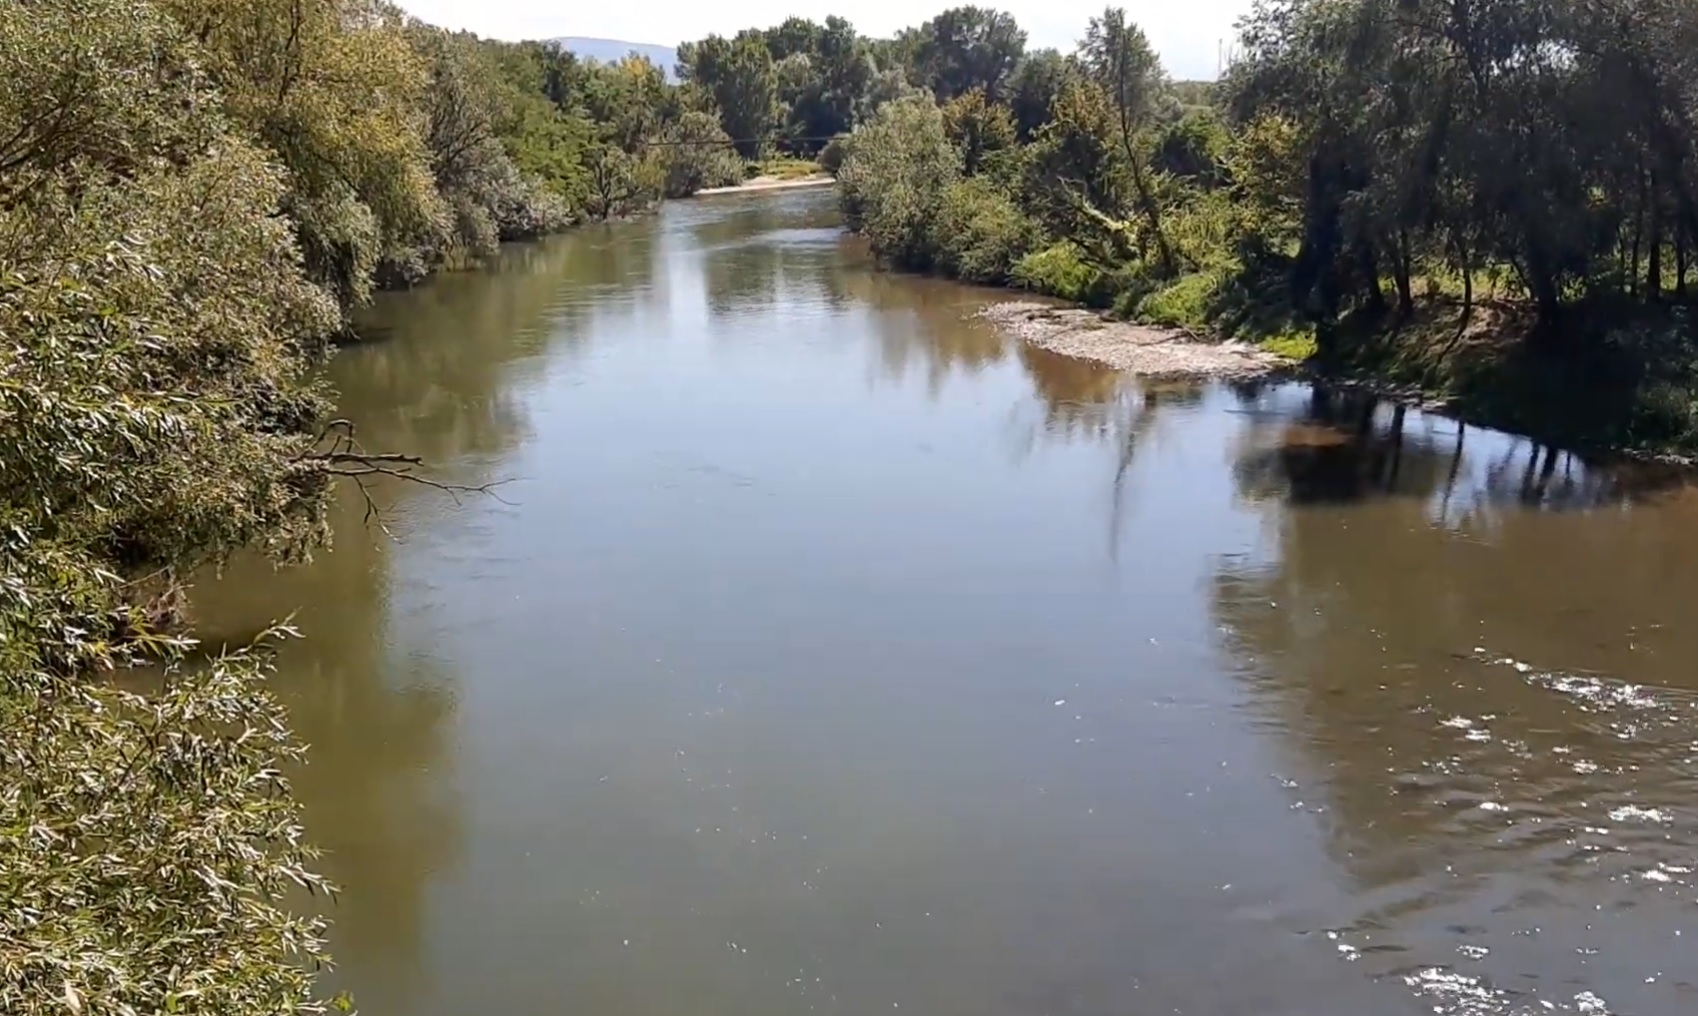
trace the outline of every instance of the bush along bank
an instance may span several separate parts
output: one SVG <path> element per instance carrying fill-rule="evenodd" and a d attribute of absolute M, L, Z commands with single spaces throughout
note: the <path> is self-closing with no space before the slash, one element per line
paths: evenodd
<path fill-rule="evenodd" d="M 323 923 L 291 907 L 301 889 L 324 892 L 283 774 L 301 753 L 266 682 L 270 633 L 257 646 L 187 666 L 194 643 L 181 629 L 182 578 L 245 548 L 299 561 L 324 544 L 331 485 L 406 468 L 403 456 L 364 453 L 330 417 L 332 402 L 315 369 L 375 287 L 407 284 L 515 240 L 637 208 L 741 172 L 715 115 L 676 105 L 658 70 L 639 61 L 588 66 L 545 46 L 496 44 L 427 27 L 378 0 L 40 0 L 0 5 L 0 351 L 0 1013 L 148 1013 L 269 1016 L 334 1008 L 314 987 L 313 971 L 326 960 Z M 109 672 L 139 664 L 165 678 L 114 681 Z"/>
<path fill-rule="evenodd" d="M 1291 0 L 1258 8 L 1243 24 L 1236 60 L 1218 83 L 1170 82 L 1142 32 L 1114 7 L 1090 21 L 1076 53 L 1024 52 L 1007 73 L 965 82 L 966 88 L 922 88 L 882 107 L 838 146 L 839 198 L 847 220 L 885 265 L 1049 294 L 1147 324 L 1258 344 L 1328 374 L 1343 375 L 1439 403 L 1465 417 L 1571 446 L 1662 453 L 1698 452 L 1698 348 L 1692 279 L 1698 210 L 1698 47 L 1672 41 L 1698 39 L 1698 7 L 1542 0 L 1537 20 L 1515 16 L 1516 5 L 1488 4 L 1460 28 L 1449 3 Z"/>

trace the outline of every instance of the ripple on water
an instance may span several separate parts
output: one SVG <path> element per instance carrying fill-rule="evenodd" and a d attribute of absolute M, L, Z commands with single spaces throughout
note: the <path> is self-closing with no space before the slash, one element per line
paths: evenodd
<path fill-rule="evenodd" d="M 1400 979 L 1441 1016 L 1519 1016 L 1556 1011 L 1609 1016 L 1612 1003 L 1636 1011 L 1657 1011 L 1674 992 L 1687 999 L 1698 985 L 1662 975 L 1683 954 L 1685 928 L 1698 901 L 1698 810 L 1698 758 L 1692 736 L 1698 698 L 1688 692 L 1592 674 L 1564 673 L 1476 649 L 1471 666 L 1507 670 L 1542 695 L 1505 709 L 1503 685 L 1462 672 L 1409 719 L 1430 724 L 1418 758 L 1404 756 L 1386 785 L 1408 827 L 1405 836 L 1367 841 L 1356 848 L 1370 878 L 1370 909 L 1336 940 L 1341 957 L 1363 962 L 1373 976 Z M 1400 968 L 1371 963 L 1376 950 L 1363 948 L 1371 937 L 1387 961 L 1400 954 L 1434 960 L 1437 946 L 1459 954 L 1467 972 L 1442 963 Z M 1552 980 L 1553 956 L 1569 974 Z"/>

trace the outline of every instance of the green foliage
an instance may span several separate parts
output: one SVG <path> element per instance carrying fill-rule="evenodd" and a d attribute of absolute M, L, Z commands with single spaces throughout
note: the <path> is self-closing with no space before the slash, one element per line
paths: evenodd
<path fill-rule="evenodd" d="M 1214 304 L 1223 281 L 1216 273 L 1198 272 L 1187 275 L 1144 297 L 1134 310 L 1137 317 L 1150 323 L 1201 332 L 1209 329 L 1213 320 Z"/>
<path fill-rule="evenodd" d="M 294 181 L 222 106 L 190 36 L 160 7 L 137 0 L 47 0 L 0 8 L 0 72 L 31 87 L 0 92 L 0 286 L 0 723 L 0 830 L 0 1010 L 10 1013 L 167 1012 L 248 1015 L 315 1012 L 310 966 L 324 959 L 320 924 L 291 914 L 285 896 L 296 886 L 321 887 L 277 767 L 299 753 L 251 655 L 172 676 L 157 694 L 128 694 L 90 677 L 98 670 L 177 654 L 185 643 L 156 632 L 178 575 L 249 545 L 296 557 L 323 540 L 323 502 L 335 465 L 315 450 L 316 427 L 327 406 L 311 370 L 340 316 L 331 295 L 306 275 L 288 208 Z"/>
<path fill-rule="evenodd" d="M 192 26 L 208 68 L 232 120 L 279 158 L 290 174 L 289 206 L 294 215 L 309 276 L 332 292 L 345 308 L 367 298 L 378 263 L 386 256 L 445 244 L 452 228 L 448 205 L 434 186 L 424 128 L 429 70 L 411 46 L 397 13 L 373 0 L 322 0 L 310 4 L 270 0 L 160 0 L 181 25 Z"/>
<path fill-rule="evenodd" d="M 660 147 L 655 149 L 665 177 L 664 192 L 668 198 L 685 197 L 707 188 L 735 185 L 743 180 L 743 164 L 714 116 L 704 112 L 689 112 L 663 132 Z"/>
<path fill-rule="evenodd" d="M 1030 251 L 1037 240 L 1037 225 L 1021 212 L 1008 196 L 982 177 L 955 182 L 946 189 L 932 225 L 931 247 L 934 264 L 939 271 L 967 281 L 990 284 L 1005 284 L 1011 280 L 1015 265 Z"/>
<path fill-rule="evenodd" d="M 960 155 L 948 140 L 941 111 L 928 99 L 910 98 L 887 105 L 848 140 L 846 157 L 838 177 L 840 201 L 849 224 L 869 237 L 875 255 L 890 264 L 925 270 L 935 264 L 931 224 L 941 209 L 946 190 L 960 177 Z"/>
<path fill-rule="evenodd" d="M 1260 340 L 1258 344 L 1261 348 L 1291 361 L 1300 362 L 1307 360 L 1316 354 L 1318 346 L 1312 330 L 1300 331 L 1294 330 L 1275 334 Z"/>
<path fill-rule="evenodd" d="M 137 694 L 71 680 L 13 679 L 0 697 L 0 762 L 9 776 L 0 793 L 0 843 L 0 893 L 10 916 L 0 928 L 0 1009 L 11 1014 L 156 1012 L 200 1016 L 300 1014 L 329 1011 L 312 991 L 312 963 L 325 959 L 322 921 L 292 915 L 284 901 L 302 886 L 321 894 L 330 888 L 309 868 L 315 853 L 303 844 L 299 811 L 279 770 L 301 757 L 283 711 L 266 687 L 264 661 L 251 653 L 239 653 L 206 666 L 170 670 L 156 693 Z"/>
<path fill-rule="evenodd" d="M 1070 76 L 1077 72 L 1077 68 L 1055 49 L 1043 49 L 1027 54 L 1017 66 L 1009 86 L 1008 102 L 1021 141 L 1030 141 L 1042 126 L 1050 122 L 1053 105 Z"/>
<path fill-rule="evenodd" d="M 1016 141 L 1016 130 L 1012 116 L 1006 107 L 988 102 L 982 89 L 974 88 L 942 106 L 945 129 L 950 140 L 962 154 L 965 173 L 970 176 L 977 174 L 988 158 L 999 152 L 1013 148 Z"/>
<path fill-rule="evenodd" d="M 764 32 L 748 29 L 730 40 L 714 35 L 680 49 L 680 61 L 689 60 L 688 78 L 710 92 L 718 109 L 724 131 L 734 140 L 740 155 L 754 159 L 764 152 L 779 114 L 779 79 L 773 54 L 768 50 Z"/>
<path fill-rule="evenodd" d="M 982 90 L 993 102 L 1003 98 L 1008 81 L 1023 54 L 1027 36 L 1010 15 L 993 9 L 964 6 L 944 11 L 917 29 L 918 43 L 913 52 L 916 80 L 930 87 L 940 101 L 956 98 L 976 89 Z"/>
<path fill-rule="evenodd" d="M 1077 79 L 1067 83 L 1053 105 L 1051 122 L 1042 128 L 1030 147 L 1024 190 L 1030 210 L 1052 236 L 1068 238 L 1103 271 L 1136 256 L 1137 239 L 1124 218 L 1131 201 L 1132 186 L 1124 149 L 1118 144 L 1114 111 L 1104 91 L 1092 82 Z"/>
<path fill-rule="evenodd" d="M 1689 335 L 1698 250 L 1698 6 L 1658 0 L 1486 0 L 1461 7 L 1449 0 L 1265 0 L 1242 22 L 1238 59 L 1221 83 L 1170 83 L 1143 32 L 1113 6 L 1089 21 L 1078 52 L 1019 55 L 1018 28 L 988 11 L 960 8 L 868 48 L 881 69 L 871 88 L 889 102 L 908 85 L 926 85 L 946 111 L 946 131 L 975 187 L 947 184 L 930 245 L 907 238 L 894 262 L 969 274 L 944 234 L 972 233 L 972 221 L 1033 224 L 1036 246 L 1007 272 L 1016 283 L 1178 326 L 1316 350 L 1316 362 L 1378 368 L 1457 344 L 1404 327 L 1432 303 L 1468 324 L 1487 302 L 1527 308 L 1520 333 L 1451 387 L 1499 409 L 1525 397 L 1588 405 L 1597 429 L 1627 441 L 1698 441 L 1690 415 L 1698 382 L 1692 343 L 1648 339 L 1654 333 Z M 852 212 L 886 188 L 865 164 L 845 199 Z M 1013 124 L 1014 145 L 982 143 L 990 115 Z M 1439 364 L 1425 378 L 1456 376 Z"/>
<path fill-rule="evenodd" d="M 1224 162 L 1233 137 L 1223 118 L 1214 110 L 1207 107 L 1193 107 L 1176 120 L 1162 126 L 1156 131 L 1150 162 L 1155 171 L 1184 179 L 1188 183 L 1210 192 L 1228 183 Z"/>
<path fill-rule="evenodd" d="M 819 154 L 818 161 L 821 169 L 835 177 L 840 171 L 847 154 L 847 135 L 838 135 L 828 142 Z"/>
<path fill-rule="evenodd" d="M 645 209 L 664 185 L 666 169 L 658 159 L 641 159 L 610 143 L 602 142 L 590 146 L 585 153 L 586 191 L 586 212 L 592 219 L 605 220 L 632 215 Z"/>
<path fill-rule="evenodd" d="M 1079 247 L 1066 240 L 1026 255 L 1012 268 L 1011 279 L 1019 287 L 1079 303 L 1096 303 L 1092 297 L 1100 293 L 1103 272 L 1085 260 Z"/>

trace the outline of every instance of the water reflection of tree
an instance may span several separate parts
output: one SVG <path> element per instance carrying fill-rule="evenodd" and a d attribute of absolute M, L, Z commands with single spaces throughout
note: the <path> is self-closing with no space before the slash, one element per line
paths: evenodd
<path fill-rule="evenodd" d="M 455 862 L 461 841 L 459 802 L 445 794 L 446 741 L 454 710 L 453 676 L 419 615 L 401 611 L 391 572 L 403 547 L 364 524 L 364 503 L 355 490 L 343 489 L 333 513 L 334 544 L 307 566 L 281 570 L 253 557 L 234 560 L 222 577 L 203 576 L 194 596 L 198 627 L 208 641 L 243 641 L 275 619 L 294 613 L 306 638 L 283 648 L 277 681 L 300 735 L 310 744 L 309 763 L 293 782 L 305 808 L 309 838 L 329 852 L 324 867 L 347 892 L 333 908 L 333 945 L 350 987 L 367 983 L 361 972 L 377 966 L 397 968 L 371 984 L 405 984 L 419 980 L 427 885 L 432 874 Z M 410 293 L 388 295 L 366 319 L 374 341 L 345 351 L 331 366 L 341 411 L 356 422 L 366 446 L 420 455 L 443 474 L 476 483 L 497 479 L 498 461 L 523 436 L 525 425 L 512 374 L 584 341 L 591 315 L 610 312 L 598 293 L 644 285 L 652 272 L 648 228 L 631 224 L 508 249 L 487 271 L 446 275 Z M 409 507 L 442 495 L 427 488 L 390 482 L 379 495 L 394 517 L 421 517 Z"/>
<path fill-rule="evenodd" d="M 792 305 L 822 300 L 833 307 L 842 305 L 841 293 L 832 283 L 842 275 L 844 240 L 834 203 L 824 194 L 772 196 L 729 206 L 713 202 L 670 210 L 669 228 L 686 236 L 700 262 L 708 297 L 709 311 L 715 315 L 739 314 L 754 310 L 771 313 Z"/>
<path fill-rule="evenodd" d="M 1648 727 L 1625 739 L 1583 701 L 1508 668 L 1481 663 L 1475 647 L 1553 670 L 1591 672 L 1678 689 L 1698 689 L 1698 631 L 1678 620 L 1698 594 L 1698 505 L 1688 493 L 1666 491 L 1655 499 L 1609 475 L 1495 434 L 1436 426 L 1357 397 L 1320 396 L 1289 414 L 1256 395 L 1235 468 L 1241 498 L 1263 506 L 1275 544 L 1270 561 L 1230 559 L 1216 576 L 1213 610 L 1255 693 L 1324 787 L 1303 789 L 1306 799 L 1327 801 L 1339 861 L 1373 886 L 1420 879 L 1434 871 L 1536 873 L 1563 863 L 1562 837 L 1593 821 L 1599 799 L 1675 797 L 1691 775 L 1681 767 L 1684 739 Z M 1510 834 L 1503 819 L 1470 806 L 1488 799 L 1510 800 L 1523 820 Z M 1574 768 L 1580 758 L 1599 764 L 1596 774 Z M 1442 723 L 1460 716 L 1475 728 Z"/>
<path fill-rule="evenodd" d="M 771 314 L 790 306 L 821 300 L 834 303 L 829 285 L 835 260 L 835 248 L 811 242 L 788 243 L 757 240 L 720 247 L 706 255 L 702 264 L 710 313 L 719 316 L 755 311 Z"/>
<path fill-rule="evenodd" d="M 1666 488 L 1674 473 L 1638 471 L 1631 481 L 1620 471 L 1590 468 L 1560 450 L 1481 431 L 1476 441 L 1488 447 L 1468 453 L 1468 427 L 1387 403 L 1367 392 L 1310 387 L 1300 411 L 1276 404 L 1293 389 L 1270 389 L 1255 386 L 1241 390 L 1239 399 L 1262 424 L 1246 430 L 1236 466 L 1241 491 L 1252 500 L 1275 498 L 1297 503 L 1351 503 L 1382 497 L 1412 498 L 1424 503 L 1442 523 L 1501 510 L 1534 507 L 1547 511 L 1585 510 L 1638 499 Z M 1463 470 L 1464 458 L 1480 464 L 1480 469 Z"/>
<path fill-rule="evenodd" d="M 527 426 L 507 375 L 518 365 L 538 365 L 545 350 L 556 357 L 586 341 L 588 316 L 606 311 L 597 305 L 598 294 L 623 285 L 646 282 L 653 268 L 641 223 L 591 229 L 536 243 L 510 247 L 482 270 L 441 275 L 411 292 L 384 294 L 361 322 L 369 341 L 342 351 L 331 364 L 330 380 L 339 392 L 338 410 L 356 422 L 366 447 L 420 455 L 438 465 L 456 456 L 486 456 L 512 446 Z"/>
<path fill-rule="evenodd" d="M 391 613 L 391 548 L 380 535 L 362 527 L 359 499 L 346 490 L 334 518 L 336 543 L 307 566 L 277 570 L 254 557 L 235 560 L 221 579 L 203 578 L 196 587 L 195 612 L 200 635 L 212 643 L 245 641 L 264 623 L 292 612 L 305 638 L 282 646 L 276 682 L 298 735 L 310 745 L 308 764 L 291 778 L 304 808 L 308 838 L 326 851 L 323 868 L 345 892 L 327 911 L 333 922 L 333 953 L 346 971 L 342 983 L 359 984 L 361 971 L 374 966 L 395 966 L 404 976 L 382 978 L 387 983 L 413 981 L 422 968 L 421 946 L 428 877 L 456 860 L 462 839 L 457 801 L 443 795 L 446 731 L 454 709 L 451 682 L 417 629 L 399 630 Z"/>
<path fill-rule="evenodd" d="M 886 273 L 866 267 L 842 274 L 840 286 L 849 299 L 872 315 L 870 330 L 876 345 L 876 374 L 887 382 L 903 382 L 913 372 L 922 372 L 928 394 L 936 398 L 952 376 L 971 377 L 1006 359 L 1011 344 L 993 328 L 973 316 L 985 301 L 981 293 L 955 283 L 923 277 Z"/>

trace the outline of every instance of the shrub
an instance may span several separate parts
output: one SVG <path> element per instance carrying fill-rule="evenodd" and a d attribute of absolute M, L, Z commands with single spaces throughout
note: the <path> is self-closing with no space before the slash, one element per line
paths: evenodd
<path fill-rule="evenodd" d="M 944 123 L 949 139 L 963 155 L 964 173 L 970 176 L 978 174 L 987 156 L 1013 148 L 1017 140 L 1014 119 L 1007 107 L 987 101 L 983 88 L 974 88 L 950 101 L 943 108 Z"/>
<path fill-rule="evenodd" d="M 849 225 L 868 236 L 875 256 L 888 263 L 920 270 L 931 268 L 934 261 L 931 224 L 941 209 L 946 191 L 960 176 L 960 157 L 946 136 L 942 114 L 929 99 L 917 97 L 892 101 L 852 135 L 838 181 L 840 202 Z"/>
<path fill-rule="evenodd" d="M 252 655 L 167 677 L 157 695 L 122 694 L 95 672 L 173 654 L 183 645 L 154 631 L 171 578 L 252 545 L 293 557 L 320 543 L 329 475 L 313 439 L 327 406 L 312 363 L 341 317 L 333 299 L 304 275 L 296 235 L 309 236 L 335 268 L 365 265 L 381 232 L 353 199 L 309 230 L 279 212 L 325 205 L 288 199 L 296 179 L 230 125 L 181 32 L 152 5 L 131 0 L 45 0 L 0 5 L 0 76 L 0 136 L 11 139 L 0 187 L 0 581 L 0 973 L 0 1012 L 22 1016 L 53 1013 L 178 1013 L 187 1016 L 277 1016 L 313 1012 L 312 969 L 323 957 L 319 923 L 290 914 L 287 893 L 319 885 L 279 768 L 298 753 Z"/>
<path fill-rule="evenodd" d="M 1210 272 L 1201 272 L 1184 276 L 1143 298 L 1136 306 L 1135 316 L 1149 323 L 1205 332 L 1209 326 L 1212 304 L 1219 291 L 1221 283 L 1220 275 Z"/>
<path fill-rule="evenodd" d="M 1087 297 L 1100 288 L 1102 273 L 1084 261 L 1078 248 L 1072 242 L 1064 241 L 1026 255 L 1013 266 L 1011 275 L 1014 282 L 1022 288 L 1076 302 L 1088 302 Z"/>
<path fill-rule="evenodd" d="M 740 184 L 744 178 L 744 164 L 731 145 L 731 140 L 720 126 L 717 117 L 708 112 L 692 111 L 683 114 L 679 121 L 665 129 L 656 150 L 664 177 L 663 192 L 667 198 L 685 197 L 704 189 Z"/>
<path fill-rule="evenodd" d="M 161 693 L 144 697 L 73 679 L 10 687 L 0 697 L 0 765 L 9 776 L 0 793 L 0 828 L 29 833 L 0 836 L 0 894 L 11 913 L 0 929 L 0 1011 L 19 1016 L 55 1013 L 176 1013 L 185 1016 L 250 1016 L 323 1012 L 312 992 L 312 962 L 324 959 L 323 921 L 292 915 L 282 902 L 298 887 L 329 889 L 308 867 L 314 853 L 303 844 L 299 813 L 279 769 L 299 760 L 300 748 L 289 734 L 282 708 L 267 689 L 263 659 L 242 652 L 208 666 L 168 674 Z"/>
<path fill-rule="evenodd" d="M 839 174 L 847 154 L 847 147 L 848 135 L 839 135 L 832 138 L 822 149 L 818 157 L 818 162 L 822 169 L 835 177 Z"/>
<path fill-rule="evenodd" d="M 1007 283 L 1015 266 L 1036 243 L 1037 225 L 1016 207 L 1009 197 L 982 179 L 974 178 L 953 183 L 946 191 L 934 222 L 932 243 L 937 267 L 948 274 L 973 282 L 998 284 Z"/>

